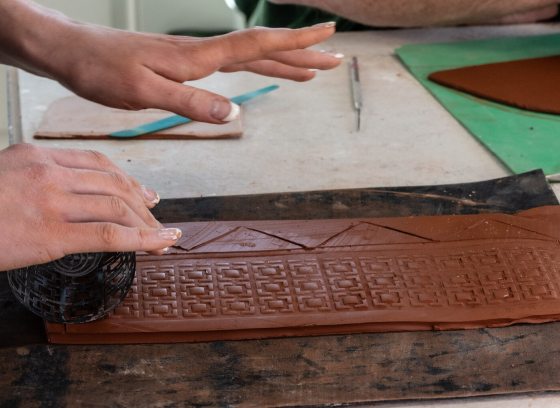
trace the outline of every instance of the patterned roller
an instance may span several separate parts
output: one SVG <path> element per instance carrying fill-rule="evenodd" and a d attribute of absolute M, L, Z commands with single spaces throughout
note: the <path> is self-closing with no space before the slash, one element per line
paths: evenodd
<path fill-rule="evenodd" d="M 48 321 L 63 323 L 81 323 L 93 321 L 102 318 L 121 303 L 131 286 L 134 278 L 136 263 L 136 258 L 133 252 L 126 253 L 91 253 L 70 255 L 53 262 L 28 267 L 8 272 L 8 279 L 14 294 L 29 310 Z"/>

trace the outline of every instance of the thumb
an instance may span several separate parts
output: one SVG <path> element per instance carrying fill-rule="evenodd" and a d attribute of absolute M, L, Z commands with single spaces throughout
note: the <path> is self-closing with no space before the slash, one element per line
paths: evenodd
<path fill-rule="evenodd" d="M 172 81 L 159 76 L 150 88 L 152 91 L 149 96 L 149 100 L 142 101 L 144 106 L 170 111 L 197 121 L 212 123 L 221 124 L 235 120 L 240 115 L 240 107 L 233 103 L 223 96 L 204 90 Z"/>

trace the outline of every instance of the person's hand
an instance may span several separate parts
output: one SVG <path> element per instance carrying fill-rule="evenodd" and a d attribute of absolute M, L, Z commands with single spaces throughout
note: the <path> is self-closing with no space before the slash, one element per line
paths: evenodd
<path fill-rule="evenodd" d="M 196 38 L 131 32 L 94 25 L 75 22 L 56 12 L 22 0 L 3 0 L 0 4 L 0 44 L 0 60 L 58 81 L 82 97 L 108 106 L 125 109 L 157 108 L 167 110 L 199 121 L 222 123 L 233 119 L 238 112 L 238 107 L 231 104 L 225 97 L 182 84 L 183 82 L 203 78 L 217 71 L 230 72 L 245 70 L 265 75 L 301 81 L 312 80 L 317 69 L 330 69 L 340 65 L 340 56 L 306 49 L 329 38 L 336 30 L 333 22 L 298 30 L 259 28 L 249 29 L 209 38 Z"/>
<path fill-rule="evenodd" d="M 32 145 L 20 144 L 0 151 L 0 246 L 2 253 L 0 260 L 0 271 L 56 260 L 68 254 L 84 252 L 113 252 L 142 250 L 156 252 L 174 244 L 181 234 L 180 230 L 173 228 L 163 228 L 148 210 L 157 204 L 159 197 L 155 192 L 142 186 L 135 180 L 127 175 L 102 154 L 92 151 L 38 148 Z"/>
<path fill-rule="evenodd" d="M 299 30 L 256 28 L 205 39 L 126 32 L 90 25 L 72 25 L 67 28 L 66 38 L 70 40 L 64 43 L 65 54 L 51 60 L 50 75 L 79 95 L 96 102 L 109 106 L 127 109 L 160 108 L 200 121 L 222 123 L 236 116 L 237 110 L 226 98 L 201 89 L 182 84 L 182 82 L 203 78 L 219 70 L 229 72 L 244 70 L 266 75 L 301 81 L 309 80 L 316 75 L 311 69 L 329 69 L 339 65 L 340 59 L 332 55 L 305 49 L 326 39 L 334 33 L 334 25 L 323 25 Z"/>

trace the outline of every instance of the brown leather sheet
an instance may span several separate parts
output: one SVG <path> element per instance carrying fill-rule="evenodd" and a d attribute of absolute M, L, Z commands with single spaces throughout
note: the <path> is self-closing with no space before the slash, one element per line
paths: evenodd
<path fill-rule="evenodd" d="M 538 208 L 514 215 L 498 214 L 331 220 L 197 222 L 180 224 L 185 234 L 171 254 L 160 256 L 139 255 L 136 281 L 125 302 L 110 316 L 102 321 L 79 325 L 47 324 L 49 340 L 54 343 L 124 343 L 181 342 L 351 333 L 498 327 L 519 323 L 538 323 L 558 320 L 560 316 L 560 245 L 560 206 Z"/>
<path fill-rule="evenodd" d="M 429 79 L 442 85 L 480 97 L 508 105 L 532 111 L 555 114 L 560 114 L 560 56 L 552 56 L 481 65 L 448 70 L 436 72 L 430 75 Z"/>

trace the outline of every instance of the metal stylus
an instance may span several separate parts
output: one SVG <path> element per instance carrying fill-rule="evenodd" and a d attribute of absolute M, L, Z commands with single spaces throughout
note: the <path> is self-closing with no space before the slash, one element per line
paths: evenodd
<path fill-rule="evenodd" d="M 360 79 L 358 58 L 355 55 L 349 63 L 350 71 L 352 94 L 354 110 L 356 111 L 356 130 L 360 132 L 361 122 L 361 113 L 363 104 Z"/>

